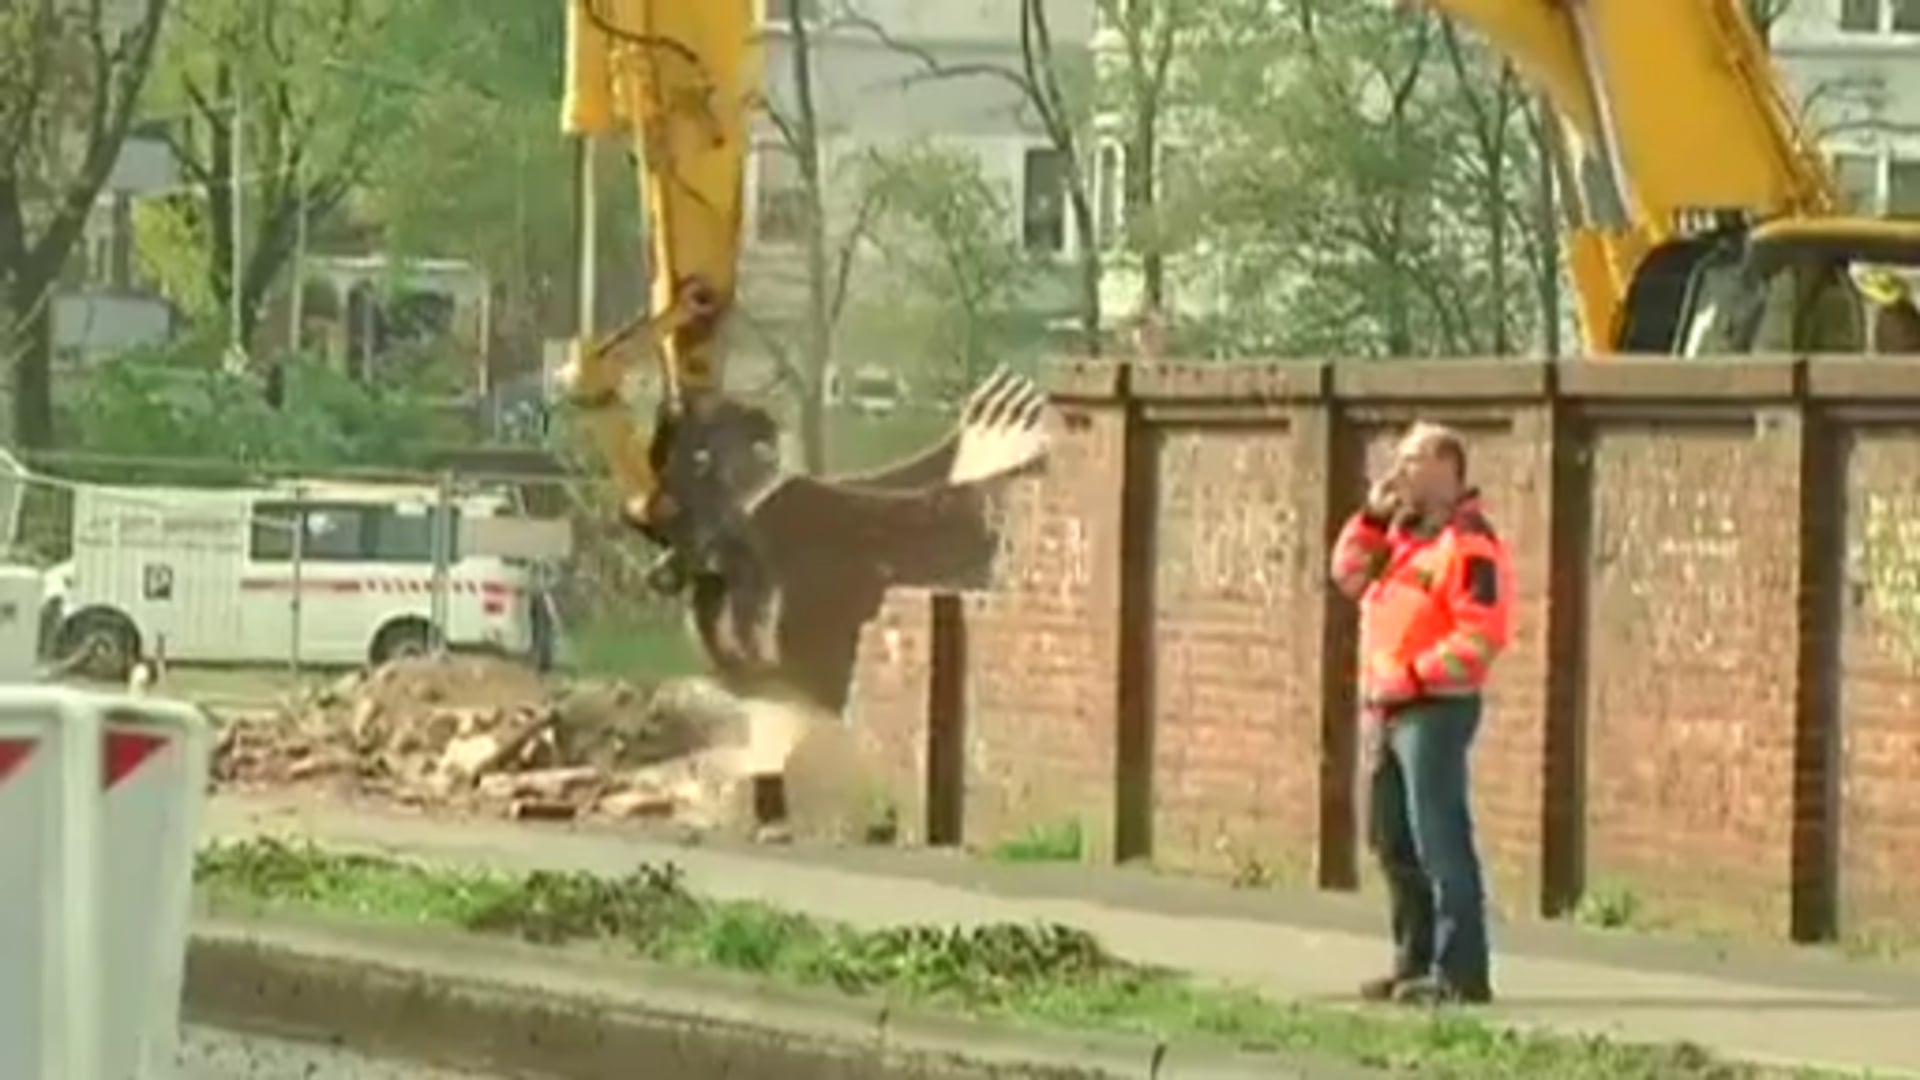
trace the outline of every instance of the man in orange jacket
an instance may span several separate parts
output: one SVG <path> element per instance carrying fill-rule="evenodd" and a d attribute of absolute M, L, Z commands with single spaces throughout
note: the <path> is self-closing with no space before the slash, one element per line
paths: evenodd
<path fill-rule="evenodd" d="M 1492 996 L 1483 881 L 1469 806 L 1468 756 L 1482 713 L 1481 686 L 1509 634 L 1510 572 L 1506 550 L 1480 510 L 1476 491 L 1466 484 L 1466 447 L 1457 432 L 1422 422 L 1400 441 L 1392 473 L 1371 485 L 1366 505 L 1345 524 L 1333 549 L 1332 580 L 1361 607 L 1361 675 L 1370 775 L 1370 837 L 1389 886 L 1395 961 L 1391 974 L 1363 985 L 1363 998 L 1410 1002 L 1489 1002 Z"/>

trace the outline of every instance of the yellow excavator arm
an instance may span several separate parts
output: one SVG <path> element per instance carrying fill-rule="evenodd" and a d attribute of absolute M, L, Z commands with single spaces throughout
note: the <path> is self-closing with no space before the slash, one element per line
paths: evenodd
<path fill-rule="evenodd" d="M 752 103 L 759 97 L 760 54 L 749 0 L 569 0 L 566 92 L 562 124 L 567 134 L 584 138 L 625 133 L 633 139 L 649 233 L 652 274 L 650 314 L 602 340 L 579 342 L 563 379 L 571 396 L 588 414 L 636 520 L 649 523 L 669 509 L 657 504 L 658 467 L 621 391 L 636 359 L 652 350 L 657 356 L 663 398 L 670 410 L 679 408 L 686 392 L 714 391 L 723 375 L 717 330 L 734 299 L 742 221 L 744 178 Z"/>
<path fill-rule="evenodd" d="M 1841 211 L 1836 184 L 1822 155 L 1807 137 L 1741 0 L 1409 0 L 1476 31 L 1550 102 L 1562 125 L 1563 175 L 1573 177 L 1567 257 L 1588 351 L 1681 351 L 1686 345 L 1684 324 L 1700 290 L 1698 274 L 1716 257 L 1705 237 L 1742 239 L 1767 223 L 1791 221 L 1843 250 L 1859 247 L 1866 233 L 1878 249 L 1903 227 L 1831 217 Z"/>
<path fill-rule="evenodd" d="M 1033 383 L 1002 368 L 962 404 L 953 430 L 919 456 L 873 473 L 828 480 L 796 475 L 781 467 L 777 427 L 767 410 L 729 398 L 723 393 L 725 328 L 734 307 L 742 237 L 744 175 L 764 64 L 755 4 L 747 0 L 563 0 L 569 4 L 563 130 L 578 138 L 621 134 L 631 138 L 649 237 L 651 281 L 649 312 L 604 337 L 583 332 L 562 375 L 563 391 L 584 416 L 618 486 L 624 518 L 665 551 L 651 579 L 661 591 L 690 594 L 695 630 L 718 672 L 757 691 L 793 691 L 831 709 L 843 702 L 859 630 L 890 585 L 958 589 L 983 585 L 997 545 L 987 523 L 987 499 L 996 485 L 1043 458 L 1047 403 Z M 654 358 L 661 400 L 652 426 L 640 423 L 627 396 L 629 376 L 647 356 Z"/>

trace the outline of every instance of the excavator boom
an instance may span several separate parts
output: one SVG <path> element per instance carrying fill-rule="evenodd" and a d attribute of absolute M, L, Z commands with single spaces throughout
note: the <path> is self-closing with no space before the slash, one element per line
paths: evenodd
<path fill-rule="evenodd" d="M 1821 214 L 1834 212 L 1834 184 L 1823 158 L 1809 145 L 1773 71 L 1772 61 L 1739 0 L 1420 0 L 1432 9 L 1477 31 L 1551 102 L 1581 150 L 1577 172 L 1591 208 L 1603 217 L 1618 213 L 1663 238 L 1678 230 L 1683 214 L 1740 210 L 1764 219 L 1783 214 Z"/>
<path fill-rule="evenodd" d="M 1784 218 L 1813 218 L 1838 212 L 1837 188 L 1824 159 L 1805 136 L 1741 0 L 1411 0 L 1477 32 L 1549 101 L 1562 122 L 1563 176 L 1571 177 L 1574 225 L 1566 244 L 1587 347 L 1594 354 L 1642 348 L 1661 334 L 1635 331 L 1635 284 L 1661 249 L 1735 221 L 1750 224 Z M 1691 256 L 1653 267 L 1662 274 Z"/>
<path fill-rule="evenodd" d="M 622 393 L 627 373 L 641 356 L 657 355 L 663 399 L 672 409 L 682 393 L 713 390 L 723 375 L 717 333 L 734 300 L 750 112 L 759 95 L 760 54 L 749 0 L 568 0 L 567 78 L 561 125 L 568 135 L 587 138 L 623 133 L 632 136 L 649 234 L 652 275 L 649 314 L 601 341 L 580 344 L 566 377 L 576 404 L 589 411 L 623 492 L 642 501 L 628 510 L 643 521 L 653 513 L 644 503 L 657 491 L 657 465 Z"/>
<path fill-rule="evenodd" d="M 973 394 L 947 437 L 913 460 L 869 475 L 838 480 L 798 476 L 781 466 L 777 427 L 767 410 L 723 394 L 725 330 L 736 303 L 748 147 L 765 64 L 751 0 L 568 0 L 567 84 L 562 121 L 566 133 L 586 139 L 621 133 L 631 138 L 648 230 L 651 279 L 649 312 L 607 335 L 582 334 L 561 377 L 566 394 L 582 412 L 615 478 L 625 519 L 665 551 L 652 579 L 663 592 L 690 595 L 694 627 L 718 673 L 756 693 L 796 693 L 828 709 L 842 705 L 860 628 L 894 584 L 953 589 L 982 586 L 996 547 L 986 519 L 993 487 L 1044 457 L 1046 400 L 1029 380 L 1001 371 Z M 651 357 L 661 393 L 653 425 L 639 423 L 627 394 L 629 375 Z"/>

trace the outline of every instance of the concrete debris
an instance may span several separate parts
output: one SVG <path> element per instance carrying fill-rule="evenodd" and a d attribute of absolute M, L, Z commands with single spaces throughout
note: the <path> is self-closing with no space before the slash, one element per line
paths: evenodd
<path fill-rule="evenodd" d="M 518 820 L 559 821 L 575 819 L 668 820 L 698 828 L 751 827 L 751 800 L 740 795 L 753 773 L 778 770 L 795 739 L 791 721 L 772 725 L 709 680 L 691 677 L 648 688 L 615 681 L 551 687 L 526 667 L 495 658 L 456 656 L 404 659 L 283 702 L 275 709 L 226 716 L 214 757 L 214 784 L 224 788 L 319 787 L 347 796 L 380 798 L 410 806 L 499 813 Z"/>

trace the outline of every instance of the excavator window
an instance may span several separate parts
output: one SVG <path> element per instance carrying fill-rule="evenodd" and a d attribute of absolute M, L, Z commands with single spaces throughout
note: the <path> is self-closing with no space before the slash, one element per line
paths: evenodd
<path fill-rule="evenodd" d="M 1910 278 L 1912 269 L 1898 264 L 1863 263 L 1857 262 L 1849 266 L 1849 277 L 1867 303 L 1870 339 L 1867 351 L 1875 354 L 1911 356 L 1920 355 L 1920 310 L 1916 309 Z"/>
<path fill-rule="evenodd" d="M 1856 269 L 1838 261 L 1807 261 L 1781 267 L 1760 283 L 1751 274 L 1730 272 L 1718 267 L 1705 270 L 1696 284 L 1698 299 L 1683 355 L 1706 356 L 1754 353 L 1790 354 L 1794 353 L 1920 356 L 1920 313 L 1911 294 L 1903 290 L 1895 294 L 1861 289 L 1849 271 Z"/>
<path fill-rule="evenodd" d="M 1910 293 L 1904 290 L 1890 294 L 1860 289 L 1846 265 L 1834 262 L 1802 265 L 1775 275 L 1769 285 L 1762 326 L 1754 342 L 1754 352 L 1857 353 L 1876 355 L 1920 355 L 1920 314 Z"/>
<path fill-rule="evenodd" d="M 1747 351 L 1756 337 L 1761 317 L 1766 307 L 1761 283 L 1737 261 L 1715 261 L 1701 263 L 1691 284 L 1688 305 L 1689 320 L 1681 350 L 1682 355 L 1691 357 L 1734 354 Z"/>
<path fill-rule="evenodd" d="M 1920 355 L 1920 311 L 1916 311 L 1912 298 L 1904 298 L 1894 303 L 1886 305 L 1875 305 L 1870 352 L 1883 355 Z"/>
<path fill-rule="evenodd" d="M 1792 347 L 1795 352 L 1826 353 L 1857 353 L 1866 351 L 1867 339 L 1866 312 L 1860 296 L 1853 287 L 1840 264 L 1826 263 L 1802 267 L 1797 273 L 1782 276 L 1793 278 L 1797 299 Z"/>

